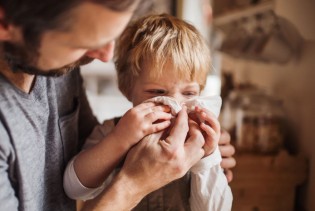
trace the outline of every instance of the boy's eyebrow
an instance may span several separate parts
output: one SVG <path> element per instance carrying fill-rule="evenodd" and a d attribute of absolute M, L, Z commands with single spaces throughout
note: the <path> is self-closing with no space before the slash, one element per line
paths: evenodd
<path fill-rule="evenodd" d="M 188 84 L 187 87 L 198 87 L 199 85 L 198 83 L 194 83 L 193 81 L 191 84 Z M 193 83 L 193 84 L 192 83 Z"/>

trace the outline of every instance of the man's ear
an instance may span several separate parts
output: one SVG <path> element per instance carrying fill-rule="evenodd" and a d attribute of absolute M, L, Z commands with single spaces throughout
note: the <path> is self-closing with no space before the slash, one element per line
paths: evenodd
<path fill-rule="evenodd" d="M 9 27 L 10 26 L 6 23 L 5 18 L 5 13 L 2 7 L 0 5 L 0 41 L 6 41 L 11 39 Z"/>

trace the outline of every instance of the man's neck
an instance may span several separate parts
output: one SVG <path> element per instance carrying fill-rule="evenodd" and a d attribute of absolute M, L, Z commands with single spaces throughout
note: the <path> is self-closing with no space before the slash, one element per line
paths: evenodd
<path fill-rule="evenodd" d="M 11 70 L 5 61 L 1 60 L 0 61 L 0 73 L 15 86 L 25 93 L 30 93 L 31 90 L 33 86 L 35 80 L 35 76 L 34 75 L 30 75 L 25 73 L 19 72 L 16 73 Z"/>

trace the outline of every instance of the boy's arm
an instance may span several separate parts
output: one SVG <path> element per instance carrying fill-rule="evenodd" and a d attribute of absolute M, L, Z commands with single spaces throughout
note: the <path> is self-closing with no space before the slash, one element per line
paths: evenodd
<path fill-rule="evenodd" d="M 109 133 L 101 139 L 98 143 L 79 153 L 74 159 L 73 164 L 74 170 L 79 180 L 85 187 L 92 188 L 96 188 L 100 186 L 124 157 L 131 146 L 111 133 Z"/>
<path fill-rule="evenodd" d="M 232 193 L 222 169 L 220 166 L 221 159 L 221 155 L 217 146 L 215 151 L 210 155 L 204 158 L 191 168 L 191 185 L 190 202 L 190 206 L 192 211 L 197 211 L 201 210 L 206 211 L 227 211 L 231 210 L 233 197 Z"/>
<path fill-rule="evenodd" d="M 94 194 L 100 186 L 124 157 L 129 149 L 135 144 L 139 142 L 143 137 L 151 133 L 162 130 L 169 126 L 170 122 L 171 114 L 166 112 L 170 109 L 164 106 L 156 105 L 153 103 L 143 103 L 131 109 L 125 113 L 116 126 L 112 122 L 112 125 L 105 124 L 107 121 L 101 126 L 97 126 L 85 144 L 88 148 L 77 155 L 72 162 L 68 166 L 65 172 L 64 183 L 65 190 L 69 197 L 74 198 L 85 195 L 84 193 L 90 192 L 94 192 L 92 195 L 88 194 L 88 196 L 94 196 Z M 77 186 L 82 192 L 82 194 L 78 195 L 73 191 Z M 156 123 L 157 120 L 165 120 Z"/>
<path fill-rule="evenodd" d="M 64 187 L 65 191 L 70 198 L 77 199 L 85 200 L 93 198 L 101 192 L 104 187 L 104 181 L 107 176 L 103 177 L 100 182 L 101 186 L 97 185 L 89 186 L 81 182 L 80 176 L 82 177 L 82 173 L 81 175 L 78 176 L 77 171 L 74 166 L 74 162 L 76 159 L 80 159 L 81 154 L 79 154 L 70 161 L 67 166 L 64 175 Z M 96 145 L 100 144 L 101 141 L 109 141 L 105 138 L 115 126 L 114 120 L 108 120 L 103 123 L 103 125 L 99 125 L 95 127 L 92 133 L 86 141 L 83 150 L 90 152 L 89 148 L 93 148 Z M 112 159 L 113 165 L 121 159 L 119 156 L 119 151 L 112 156 L 108 156 L 108 163 Z M 93 169 L 96 171 L 91 173 L 88 178 L 92 177 L 92 178 L 100 175 L 104 175 L 104 169 Z M 83 169 L 81 171 L 89 169 L 91 165 L 88 161 L 87 163 L 83 163 L 79 165 Z M 109 164 L 105 169 L 105 171 L 110 172 L 113 170 Z M 87 171 L 83 172 L 83 176 L 91 172 Z M 115 159 L 114 155 L 117 155 L 116 160 Z M 90 160 L 91 163 L 96 161 Z M 110 177 L 106 182 L 110 181 Z M 95 179 L 93 182 L 97 182 Z M 106 157 L 105 155 L 101 157 Z"/>

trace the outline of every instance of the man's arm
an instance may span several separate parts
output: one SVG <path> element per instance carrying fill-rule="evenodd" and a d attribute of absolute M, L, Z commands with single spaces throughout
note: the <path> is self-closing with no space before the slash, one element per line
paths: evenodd
<path fill-rule="evenodd" d="M 183 109 L 179 114 L 171 131 L 169 136 L 164 140 L 160 140 L 161 135 L 153 134 L 145 138 L 131 149 L 121 170 L 108 188 L 96 198 L 85 203 L 83 210 L 131 210 L 144 196 L 176 179 L 181 177 L 196 163 L 203 157 L 205 153 L 203 149 L 204 142 L 204 138 L 197 124 L 190 120 L 189 123 L 186 109 Z"/>

